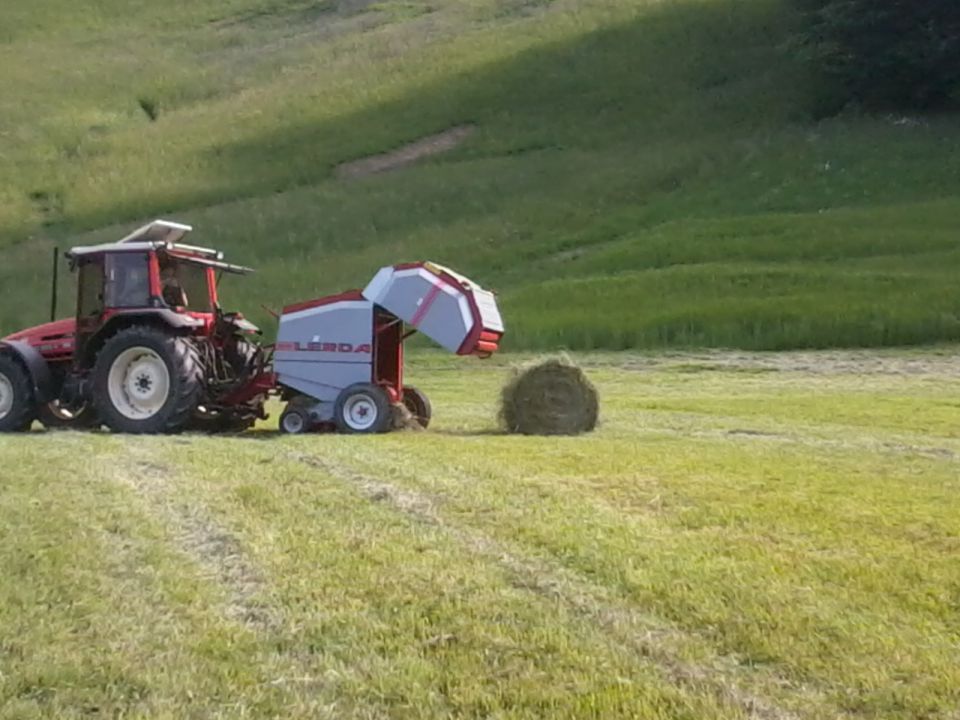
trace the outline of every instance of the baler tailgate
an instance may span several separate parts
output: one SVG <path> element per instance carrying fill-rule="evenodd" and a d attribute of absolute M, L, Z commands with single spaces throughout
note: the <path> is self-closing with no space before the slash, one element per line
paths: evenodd
<path fill-rule="evenodd" d="M 494 295 L 464 277 L 431 262 L 382 268 L 363 292 L 365 298 L 388 311 L 451 352 L 463 355 L 475 354 L 488 355 L 497 350 L 504 329 Z"/>

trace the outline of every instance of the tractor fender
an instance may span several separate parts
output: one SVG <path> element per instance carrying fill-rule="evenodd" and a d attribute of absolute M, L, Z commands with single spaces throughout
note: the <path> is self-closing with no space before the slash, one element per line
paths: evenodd
<path fill-rule="evenodd" d="M 120 318 L 126 319 L 133 318 L 157 319 L 172 328 L 177 329 L 201 327 L 205 324 L 202 320 L 167 309 L 160 308 L 158 309 L 139 309 L 123 310 L 114 312 L 104 327 Z"/>
<path fill-rule="evenodd" d="M 38 351 L 26 342 L 9 340 L 2 340 L 0 344 L 0 352 L 5 350 L 11 352 L 23 362 L 27 369 L 31 379 L 38 404 L 43 405 L 53 400 L 53 382 L 48 363 Z"/>
<path fill-rule="evenodd" d="M 103 339 L 112 335 L 120 328 L 139 323 L 159 324 L 174 330 L 190 330 L 202 327 L 204 324 L 202 320 L 167 309 L 134 309 L 114 312 L 98 331 L 96 337 Z"/>
<path fill-rule="evenodd" d="M 139 323 L 158 325 L 162 325 L 177 331 L 195 329 L 205 325 L 202 320 L 167 309 L 135 309 L 113 312 L 109 318 L 83 348 L 81 362 L 83 366 L 91 365 L 96 355 L 106 340 L 122 328 Z"/>

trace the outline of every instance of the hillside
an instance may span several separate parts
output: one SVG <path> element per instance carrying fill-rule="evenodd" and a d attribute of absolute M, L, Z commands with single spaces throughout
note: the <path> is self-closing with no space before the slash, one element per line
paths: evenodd
<path fill-rule="evenodd" d="M 50 246 L 109 240 L 146 219 L 161 215 L 194 223 L 197 243 L 222 247 L 233 260 L 262 269 L 244 285 L 225 287 L 228 299 L 266 321 L 260 308 L 363 284 L 381 264 L 424 257 L 447 263 L 501 292 L 513 348 L 608 348 L 702 345 L 772 348 L 925 343 L 960 338 L 959 251 L 954 227 L 960 208 L 960 123 L 957 118 L 866 118 L 853 114 L 818 122 L 805 113 L 806 81 L 789 48 L 794 19 L 779 0 L 325 0 L 212 0 L 174 5 L 130 0 L 104 0 L 91 9 L 69 0 L 6 0 L 0 17 L 0 333 L 45 319 Z M 336 167 L 463 124 L 476 128 L 459 147 L 400 171 L 342 180 Z"/>

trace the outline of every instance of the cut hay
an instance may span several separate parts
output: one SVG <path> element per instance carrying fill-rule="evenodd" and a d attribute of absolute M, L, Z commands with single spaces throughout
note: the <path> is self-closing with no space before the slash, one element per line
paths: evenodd
<path fill-rule="evenodd" d="M 398 403 L 392 405 L 392 422 L 391 429 L 396 430 L 424 431 L 423 427 L 417 418 L 405 405 Z"/>
<path fill-rule="evenodd" d="M 591 431 L 596 428 L 599 412 L 599 396 L 594 386 L 579 367 L 566 357 L 545 360 L 517 370 L 502 392 L 501 399 L 500 420 L 502 425 L 508 432 L 529 435 L 575 435 Z"/>

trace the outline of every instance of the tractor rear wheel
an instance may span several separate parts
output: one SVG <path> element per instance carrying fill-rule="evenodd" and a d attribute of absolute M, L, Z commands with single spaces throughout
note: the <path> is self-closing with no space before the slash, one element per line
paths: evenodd
<path fill-rule="evenodd" d="M 403 388 L 402 399 L 403 404 L 422 428 L 425 429 L 429 426 L 432 415 L 432 406 L 428 398 L 423 392 L 412 386 L 408 386 Z"/>
<path fill-rule="evenodd" d="M 33 384 L 29 375 L 21 363 L 7 354 L 0 354 L 0 432 L 21 432 L 29 430 L 37 413 Z"/>
<path fill-rule="evenodd" d="M 360 383 L 348 387 L 338 396 L 334 410 L 334 420 L 338 429 L 342 432 L 356 434 L 364 434 L 383 433 L 390 429 L 393 421 L 390 399 L 385 390 L 374 384 Z"/>
<path fill-rule="evenodd" d="M 252 376 L 257 369 L 261 352 L 260 346 L 240 336 L 235 336 L 232 343 L 228 343 L 224 351 L 224 358 L 234 372 L 235 377 L 239 380 L 245 380 Z"/>
<path fill-rule="evenodd" d="M 54 401 L 46 405 L 39 407 L 38 418 L 42 425 L 49 430 L 68 429 L 88 429 L 95 428 L 99 423 L 96 413 L 91 405 L 85 404 L 75 409 L 70 409 L 62 406 L 59 401 Z"/>
<path fill-rule="evenodd" d="M 107 341 L 97 358 L 93 373 L 94 398 L 98 415 L 111 430 L 122 433 L 140 434 L 178 433 L 188 426 L 201 400 L 204 387 L 204 373 L 198 350 L 188 339 L 151 327 L 133 327 L 121 331 Z"/>

